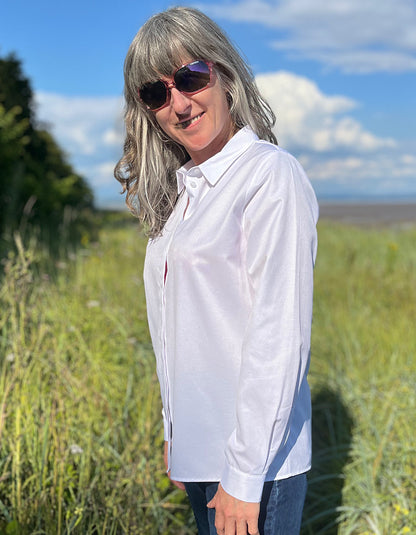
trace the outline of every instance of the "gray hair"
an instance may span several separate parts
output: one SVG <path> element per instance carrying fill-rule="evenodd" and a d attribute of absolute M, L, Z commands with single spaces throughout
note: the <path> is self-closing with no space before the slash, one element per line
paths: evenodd
<path fill-rule="evenodd" d="M 139 100 L 138 90 L 144 83 L 158 79 L 162 76 L 170 77 L 175 69 L 181 66 L 183 58 L 208 60 L 214 62 L 214 68 L 227 97 L 231 117 L 236 130 L 249 125 L 260 138 L 277 144 L 272 128 L 276 119 L 272 110 L 260 95 L 249 67 L 218 25 L 196 8 L 174 7 L 151 17 L 141 28 L 130 45 L 124 64 L 125 96 L 125 117 L 126 133 L 123 156 L 117 164 L 114 174 L 123 186 L 123 192 L 127 192 L 126 202 L 132 212 L 139 217 L 146 227 L 150 238 L 159 235 L 177 200 L 176 170 L 188 160 L 189 156 L 184 147 L 175 142 L 166 135 L 157 122 L 153 112 L 147 110 Z"/>

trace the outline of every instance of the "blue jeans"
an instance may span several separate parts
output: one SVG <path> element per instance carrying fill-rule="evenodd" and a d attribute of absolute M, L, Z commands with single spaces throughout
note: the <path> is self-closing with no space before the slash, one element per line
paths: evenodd
<path fill-rule="evenodd" d="M 306 473 L 288 478 L 265 483 L 260 505 L 259 526 L 260 535 L 299 535 L 303 508 L 307 486 Z M 199 535 L 217 535 L 215 527 L 215 509 L 208 509 L 207 504 L 213 497 L 217 491 L 218 483 L 193 482 L 184 484 L 195 516 Z"/>

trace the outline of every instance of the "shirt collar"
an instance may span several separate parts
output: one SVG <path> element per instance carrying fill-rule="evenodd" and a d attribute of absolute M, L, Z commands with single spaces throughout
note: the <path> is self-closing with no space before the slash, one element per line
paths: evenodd
<path fill-rule="evenodd" d="M 246 126 L 235 134 L 227 143 L 222 150 L 198 166 L 195 166 L 192 159 L 185 163 L 176 173 L 178 189 L 179 194 L 185 186 L 184 182 L 185 176 L 193 169 L 199 168 L 205 178 L 211 186 L 215 186 L 230 166 L 252 143 L 258 139 L 258 136 L 252 131 L 250 127 Z"/>

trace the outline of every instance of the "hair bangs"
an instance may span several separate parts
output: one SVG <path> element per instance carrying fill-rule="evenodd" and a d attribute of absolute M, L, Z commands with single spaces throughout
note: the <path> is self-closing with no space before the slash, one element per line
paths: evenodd
<path fill-rule="evenodd" d="M 142 28 L 132 44 L 134 62 L 133 69 L 129 69 L 130 74 L 134 73 L 134 82 L 137 88 L 147 82 L 156 80 L 163 76 L 169 77 L 177 69 L 188 61 L 197 59 L 212 60 L 212 51 L 214 47 L 205 39 L 200 26 L 194 31 L 190 31 L 189 24 L 195 21 L 185 21 L 170 16 L 166 22 L 162 13 L 161 17 L 156 16 L 149 20 Z"/>

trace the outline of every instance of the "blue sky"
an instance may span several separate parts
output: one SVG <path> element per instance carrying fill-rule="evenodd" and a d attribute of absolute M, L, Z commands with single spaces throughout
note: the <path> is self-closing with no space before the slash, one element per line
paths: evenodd
<path fill-rule="evenodd" d="M 260 88 L 278 116 L 276 130 L 280 145 L 292 152 L 303 164 L 321 200 L 333 198 L 416 199 L 416 1 L 412 0 L 255 0 L 206 1 L 180 3 L 199 7 L 220 24 L 251 64 Z M 36 98 L 38 119 L 47 123 L 75 167 L 91 183 L 99 206 L 123 206 L 118 184 L 112 177 L 112 168 L 121 154 L 123 135 L 122 115 L 123 63 L 128 47 L 136 32 L 149 16 L 174 4 L 168 1 L 113 1 L 6 0 L 2 5 L 0 23 L 0 56 L 15 52 L 22 61 L 25 74 L 31 79 Z"/>

